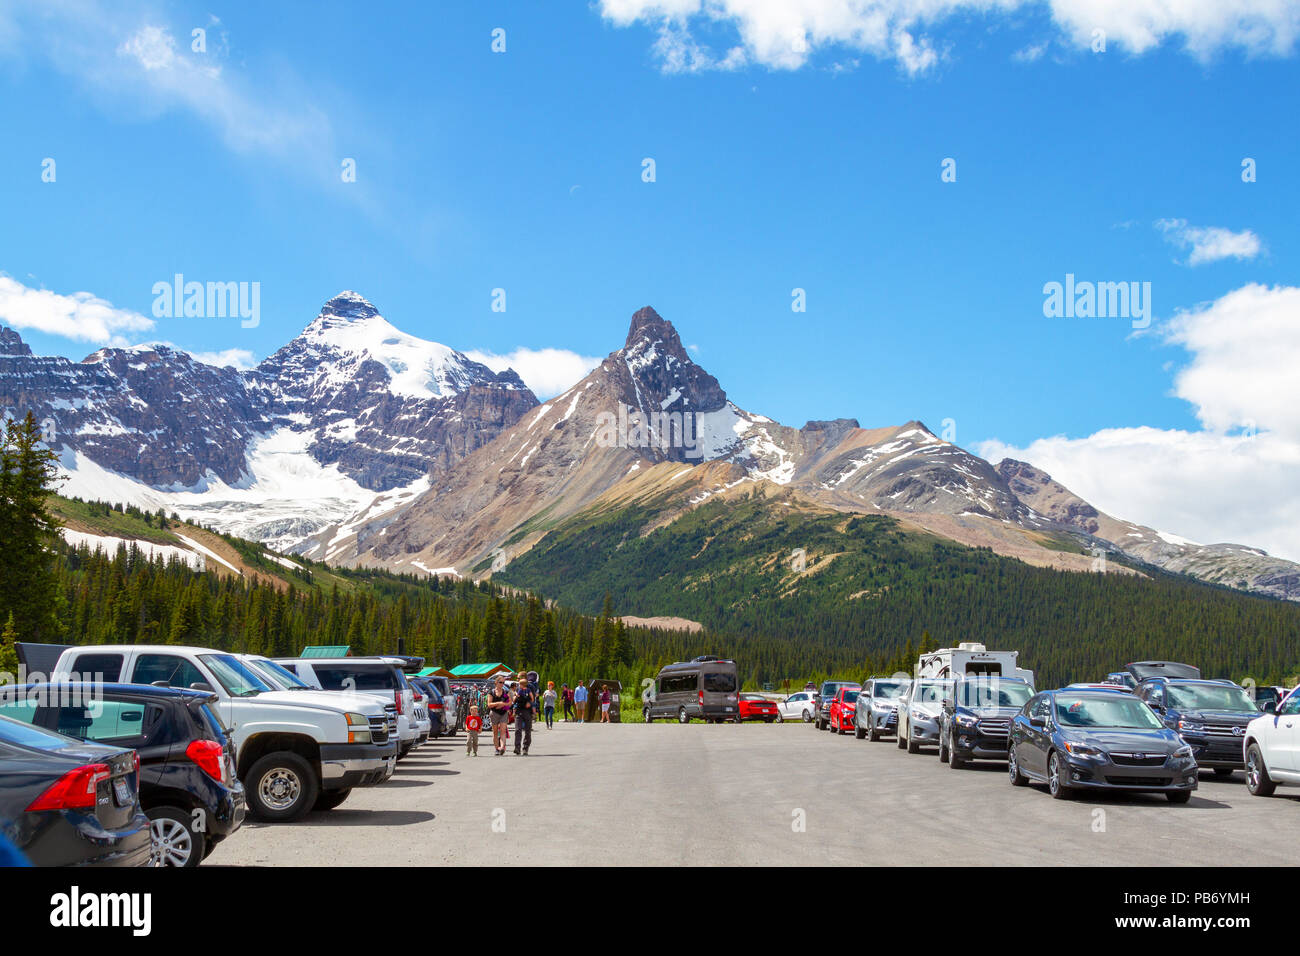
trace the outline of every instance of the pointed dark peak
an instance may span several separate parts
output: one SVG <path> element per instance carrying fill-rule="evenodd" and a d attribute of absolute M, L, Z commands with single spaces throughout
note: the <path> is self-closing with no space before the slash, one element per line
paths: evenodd
<path fill-rule="evenodd" d="M 16 331 L 6 327 L 0 327 L 0 355 L 21 356 L 28 356 L 33 355 L 30 348 Z"/>
<path fill-rule="evenodd" d="M 624 348 L 630 347 L 639 341 L 663 341 L 671 350 L 678 351 L 682 349 L 678 334 L 672 324 L 663 318 L 650 306 L 646 306 L 633 313 L 628 334 Z"/>
<path fill-rule="evenodd" d="M 349 320 L 357 320 L 369 318 L 379 314 L 375 306 L 362 296 L 354 291 L 347 290 L 329 300 L 322 308 L 321 316 Z"/>

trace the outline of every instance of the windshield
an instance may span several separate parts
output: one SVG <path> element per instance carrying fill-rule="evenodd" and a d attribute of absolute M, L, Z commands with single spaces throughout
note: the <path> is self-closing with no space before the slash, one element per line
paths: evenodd
<path fill-rule="evenodd" d="M 846 703 L 851 703 L 856 702 L 859 694 L 859 690 L 844 690 L 842 701 Z"/>
<path fill-rule="evenodd" d="M 312 689 L 292 672 L 282 666 L 270 660 L 250 660 L 245 662 L 259 675 L 274 685 L 291 690 L 308 690 Z"/>
<path fill-rule="evenodd" d="M 964 681 L 962 685 L 961 700 L 962 705 L 968 707 L 1010 707 L 1021 708 L 1034 694 L 1026 684 L 1001 681 Z"/>
<path fill-rule="evenodd" d="M 44 750 L 59 750 L 74 745 L 76 741 L 67 737 L 6 717 L 0 716 L 0 740 L 28 748 Z"/>
<path fill-rule="evenodd" d="M 912 703 L 940 703 L 951 689 L 952 681 L 926 681 L 919 684 L 912 698 Z"/>
<path fill-rule="evenodd" d="M 1055 699 L 1055 715 L 1057 723 L 1063 727 L 1089 727 L 1152 730 L 1162 729 L 1163 725 L 1146 704 L 1124 695 L 1112 694 L 1083 697 L 1072 695 L 1058 694 Z"/>
<path fill-rule="evenodd" d="M 209 668 L 222 686 L 233 697 L 247 697 L 274 690 L 271 686 L 244 663 L 234 656 L 225 654 L 200 655 L 199 659 Z"/>
<path fill-rule="evenodd" d="M 1168 699 L 1171 706 L 1184 710 L 1222 711 L 1233 712 L 1256 712 L 1257 708 L 1241 687 L 1234 685 L 1172 685 L 1168 685 Z"/>
<path fill-rule="evenodd" d="M 901 697 L 906 690 L 908 685 L 902 682 L 879 681 L 874 684 L 874 696 L 878 698 L 893 699 Z"/>

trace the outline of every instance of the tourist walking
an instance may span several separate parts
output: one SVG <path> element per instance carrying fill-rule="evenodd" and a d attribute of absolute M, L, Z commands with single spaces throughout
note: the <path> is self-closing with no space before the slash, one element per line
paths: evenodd
<path fill-rule="evenodd" d="M 576 714 L 576 722 L 580 724 L 584 722 L 588 692 L 583 681 L 580 680 L 574 692 L 574 702 Z"/>
<path fill-rule="evenodd" d="M 547 729 L 553 729 L 553 718 L 555 709 L 556 697 L 557 697 L 553 681 L 548 681 L 547 688 L 543 695 L 543 707 Z"/>
<path fill-rule="evenodd" d="M 565 722 L 569 722 L 573 714 L 573 691 L 566 683 L 562 685 L 561 695 L 563 707 L 563 716 Z"/>
<path fill-rule="evenodd" d="M 514 748 L 515 755 L 521 755 L 521 744 L 523 756 L 528 755 L 532 737 L 532 725 L 537 705 L 536 698 L 525 675 L 521 674 L 513 701 L 516 736 Z"/>
<path fill-rule="evenodd" d="M 468 715 L 465 720 L 464 726 L 466 733 L 466 755 L 478 756 L 478 735 L 482 728 L 482 720 L 479 714 L 479 709 L 477 705 L 471 705 Z"/>
<path fill-rule="evenodd" d="M 493 744 L 496 755 L 503 755 L 505 750 L 510 712 L 510 697 L 505 685 L 504 675 L 496 675 L 493 685 L 486 698 L 493 735 Z"/>
<path fill-rule="evenodd" d="M 610 723 L 609 717 L 612 700 L 612 692 L 607 684 L 601 689 L 599 698 L 601 710 L 601 723 Z"/>

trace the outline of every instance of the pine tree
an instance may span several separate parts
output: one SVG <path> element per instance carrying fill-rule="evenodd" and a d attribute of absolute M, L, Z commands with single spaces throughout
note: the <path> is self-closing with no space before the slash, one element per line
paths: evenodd
<path fill-rule="evenodd" d="M 48 499 L 55 489 L 57 456 L 40 445 L 42 433 L 34 416 L 29 412 L 22 421 L 6 420 L 0 448 L 0 546 L 3 550 L 4 574 L 0 576 L 0 615 L 13 615 L 16 629 L 25 641 L 54 642 L 60 637 L 56 583 L 51 570 L 58 523 L 48 508 Z"/>

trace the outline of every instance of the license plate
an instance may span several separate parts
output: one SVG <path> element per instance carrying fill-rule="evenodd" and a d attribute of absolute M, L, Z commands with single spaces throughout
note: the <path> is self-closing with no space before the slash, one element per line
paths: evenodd
<path fill-rule="evenodd" d="M 113 781 L 113 789 L 115 802 L 120 807 L 129 805 L 132 802 L 129 788 L 125 779 L 118 778 Z"/>

